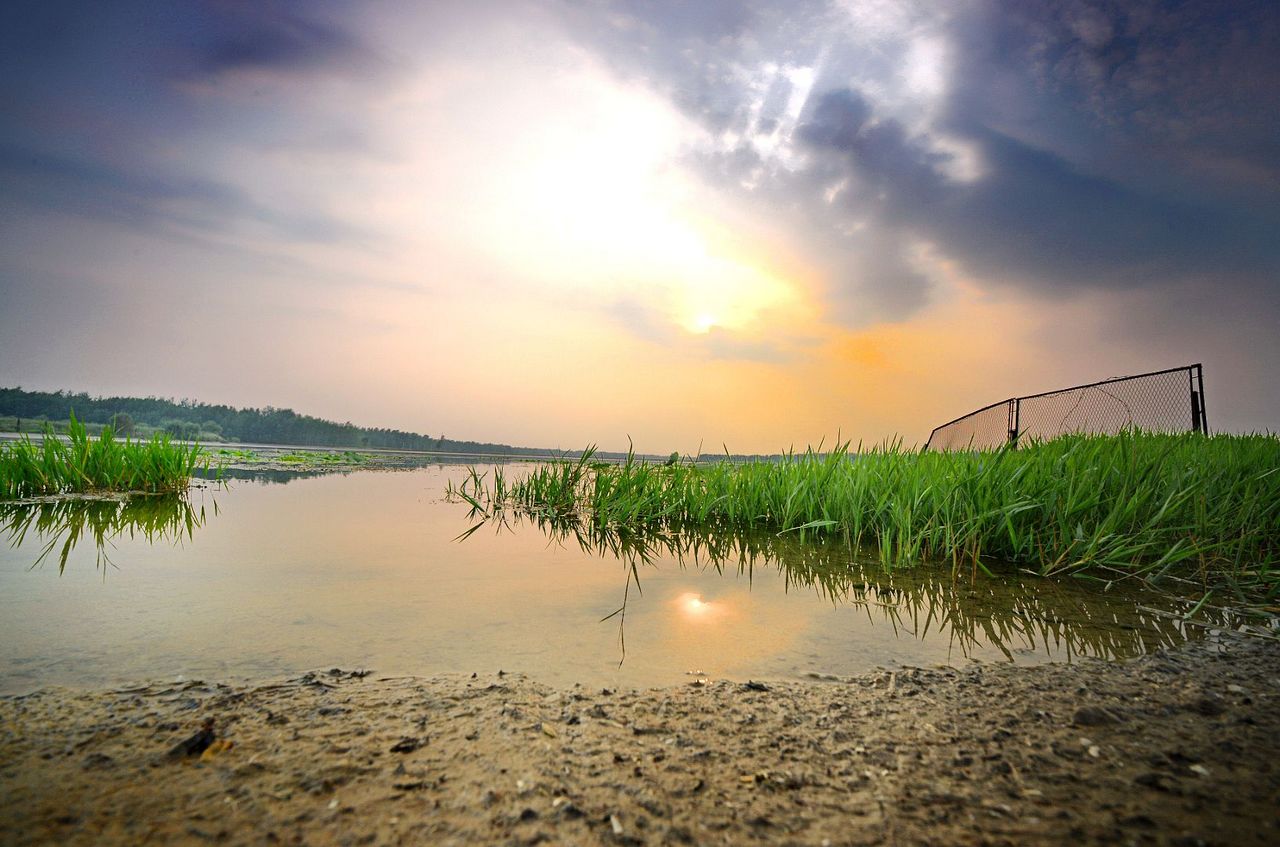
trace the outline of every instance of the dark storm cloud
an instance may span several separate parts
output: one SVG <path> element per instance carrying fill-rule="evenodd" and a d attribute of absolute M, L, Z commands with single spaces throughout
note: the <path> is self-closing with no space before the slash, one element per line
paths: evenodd
<path fill-rule="evenodd" d="M 601 55 L 625 75 L 641 79 L 668 96 L 683 111 L 717 132 L 730 129 L 743 118 L 747 93 L 735 69 L 738 62 L 755 59 L 806 64 L 816 59 L 823 42 L 821 22 L 832 14 L 826 0 L 800 0 L 780 5 L 746 0 L 709 0 L 689 3 L 678 0 L 608 0 L 590 4 L 565 3 L 562 11 L 570 31 L 586 42 L 600 48 Z"/>
<path fill-rule="evenodd" d="M 1267 235 L 1250 216 L 1229 205 L 1203 203 L 1199 197 L 1153 193 L 1131 188 L 1118 181 L 1085 173 L 1056 155 L 1028 146 L 992 130 L 968 136 L 979 145 L 990 172 L 975 183 L 950 190 L 947 202 L 917 211 L 926 231 L 948 245 L 975 272 L 994 279 L 1063 292 L 1073 288 L 1115 288 L 1156 286 L 1198 273 L 1215 273 L 1244 287 L 1266 283 L 1277 264 L 1277 255 Z"/>
<path fill-rule="evenodd" d="M 879 227 L 906 231 L 947 245 L 949 252 L 985 278 L 1056 289 L 1142 286 L 1197 272 L 1262 278 L 1276 261 L 1266 232 L 1238 211 L 1131 189 L 1113 180 L 1082 173 L 1062 158 L 986 128 L 969 127 L 963 137 L 978 146 L 987 173 L 973 182 L 949 181 L 941 170 L 947 157 L 929 150 L 891 118 L 871 122 L 871 108 L 858 93 L 842 89 L 821 96 L 808 121 L 797 129 L 800 142 L 815 153 L 837 157 L 852 188 L 842 193 L 849 213 L 875 214 Z"/>
<path fill-rule="evenodd" d="M 244 70 L 263 70 L 281 72 L 304 71 L 336 64 L 356 64 L 372 58 L 359 41 L 343 30 L 322 21 L 308 19 L 276 4 L 222 4 L 217 7 L 221 14 L 211 22 L 209 37 L 193 47 L 196 70 L 213 75 Z"/>
<path fill-rule="evenodd" d="M 937 170 L 949 157 L 930 151 L 912 138 L 898 121 L 890 118 L 871 121 L 872 108 L 863 96 L 849 89 L 838 89 L 819 96 L 808 121 L 798 128 L 797 135 L 800 142 L 811 149 L 842 156 L 848 167 L 847 176 L 857 179 L 861 186 L 862 202 L 879 200 L 880 204 L 890 206 L 900 215 L 909 215 L 912 209 L 933 204 L 942 199 L 945 180 Z"/>
<path fill-rule="evenodd" d="M 105 85 L 127 91 L 162 82 L 166 76 L 184 77 L 250 70 L 277 72 L 306 71 L 324 67 L 355 69 L 365 63 L 377 65 L 377 56 L 348 31 L 325 16 L 330 3 L 239 2 L 198 2 L 174 3 L 161 0 L 103 3 L 15 0 L 0 10 L 0 41 L 6 49 L 0 62 L 18 72 L 14 82 L 42 85 L 72 84 L 100 92 Z"/>
<path fill-rule="evenodd" d="M 306 148 L 328 144 L 347 148 L 360 143 L 359 128 L 314 124 L 274 96 L 256 90 L 252 103 L 225 89 L 215 98 L 190 86 L 244 72 L 287 77 L 310 73 L 354 73 L 377 64 L 356 38 L 323 19 L 319 4 L 146 2 L 99 4 L 41 2 L 7 4 L 0 16 L 0 180 L 7 203 L 147 228 L 213 237 L 244 224 L 291 242 L 328 242 L 369 237 L 348 225 L 316 211 L 286 207 L 236 184 L 236 175 L 219 172 L 216 162 L 203 159 L 200 152 L 228 132 L 240 132 L 236 145 L 260 143 Z"/>
<path fill-rule="evenodd" d="M 1105 137 L 1110 142 L 1136 141 L 1176 164 L 1203 166 L 1207 161 L 1233 162 L 1241 168 L 1234 175 L 1277 179 L 1280 169 L 1280 16 L 1275 2 L 1132 0 L 1116 2 L 1073 0 L 1021 0 L 987 4 L 956 33 L 964 47 L 962 72 L 973 76 L 975 82 L 957 95 L 957 105 L 988 118 L 1034 121 L 1058 132 Z M 994 83 L 1005 91 L 1004 102 L 983 104 L 982 94 Z"/>
<path fill-rule="evenodd" d="M 878 33 L 876 19 L 850 19 L 832 4 L 738 4 L 732 11 L 708 7 L 695 24 L 681 18 L 680 5 L 622 3 L 578 30 L 625 74 L 644 76 L 717 137 L 719 143 L 692 156 L 710 179 L 793 217 L 827 258 L 839 313 L 860 321 L 904 317 L 927 301 L 928 286 L 909 245 L 925 241 L 980 279 L 1056 296 L 1082 290 L 1174 287 L 1211 276 L 1218 289 L 1246 294 L 1273 290 L 1280 267 L 1280 179 L 1280 6 L 1267 2 L 1008 2 L 966 3 L 947 19 L 917 3 L 888 4 L 898 17 Z M 786 143 L 805 156 L 801 163 L 770 161 L 751 140 L 776 133 L 788 81 L 776 75 L 762 101 L 750 73 L 767 66 L 813 66 L 817 77 Z M 892 90 L 910 47 L 925 32 L 945 41 L 951 71 L 945 94 L 924 113 Z M 976 154 L 977 174 L 960 175 L 951 151 L 957 142 Z"/>
<path fill-rule="evenodd" d="M 276 209 L 253 199 L 249 194 L 233 186 L 193 177 L 179 177 L 156 173 L 135 173 L 85 160 L 66 159 L 40 152 L 0 146 L 0 184 L 5 185 L 9 200 L 22 202 L 30 207 L 82 217 L 108 220 L 148 229 L 182 230 L 187 236 L 221 232 L 241 222 L 262 226 L 280 239 L 293 242 L 328 242 L 369 238 L 370 234 L 335 219 L 298 210 Z"/>

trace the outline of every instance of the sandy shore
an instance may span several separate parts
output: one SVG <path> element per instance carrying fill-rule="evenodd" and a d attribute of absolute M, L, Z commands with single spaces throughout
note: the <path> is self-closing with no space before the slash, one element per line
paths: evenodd
<path fill-rule="evenodd" d="M 862 844 L 1280 844 L 1280 648 L 1273 642 L 1231 637 L 1119 664 L 886 671 L 845 680 L 748 684 L 720 681 L 647 691 L 552 689 L 510 674 L 430 678 L 382 678 L 331 671 L 268 685 L 237 687 L 191 682 L 95 692 L 51 690 L 0 699 L 0 838 L 4 843 L 609 844 L 729 843 Z M 169 751 L 212 718 L 216 740 L 204 754 L 173 757 Z"/>

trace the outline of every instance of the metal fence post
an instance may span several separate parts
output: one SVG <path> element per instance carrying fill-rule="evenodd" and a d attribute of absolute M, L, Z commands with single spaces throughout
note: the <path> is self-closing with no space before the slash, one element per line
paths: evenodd
<path fill-rule="evenodd" d="M 1203 370 L 1201 362 L 1193 366 L 1194 372 L 1194 386 L 1192 394 L 1194 420 L 1193 425 L 1194 429 L 1204 435 L 1208 435 L 1206 406 L 1204 395 Z"/>
<path fill-rule="evenodd" d="M 1008 416 L 1008 444 L 1016 449 L 1018 440 L 1020 424 L 1020 404 L 1021 398 L 1014 398 L 1008 401 L 1009 405 Z"/>

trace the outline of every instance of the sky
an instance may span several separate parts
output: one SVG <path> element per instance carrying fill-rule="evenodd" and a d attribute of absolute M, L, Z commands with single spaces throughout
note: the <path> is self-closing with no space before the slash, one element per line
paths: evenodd
<path fill-rule="evenodd" d="M 923 443 L 933 426 L 1004 397 L 1203 361 L 1210 427 L 1231 432 L 1280 431 L 1280 6 L 1272 1 L 914 0 L 405 2 L 14 2 L 0 8 L 0 385 L 283 407 L 336 420 L 531 447 L 766 452 L 842 439 Z"/>

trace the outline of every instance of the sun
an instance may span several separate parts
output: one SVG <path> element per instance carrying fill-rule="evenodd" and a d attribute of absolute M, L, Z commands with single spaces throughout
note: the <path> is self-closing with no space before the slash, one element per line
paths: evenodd
<path fill-rule="evenodd" d="M 706 334 L 719 325 L 720 319 L 716 315 L 706 312 L 702 312 L 695 315 L 690 324 L 691 331 L 698 334 Z"/>

